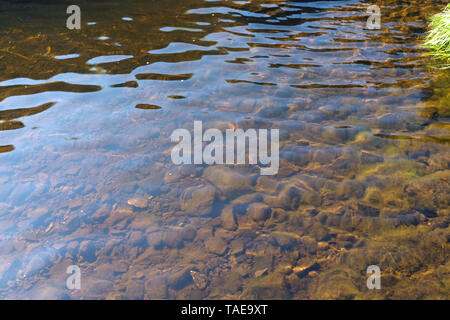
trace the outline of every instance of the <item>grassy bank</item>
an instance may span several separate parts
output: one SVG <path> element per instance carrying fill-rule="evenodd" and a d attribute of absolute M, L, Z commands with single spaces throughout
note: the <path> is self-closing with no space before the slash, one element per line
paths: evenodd
<path fill-rule="evenodd" d="M 443 12 L 435 15 L 430 18 L 430 30 L 427 36 L 426 40 L 425 45 L 431 49 L 432 49 L 435 55 L 443 58 L 450 59 L 450 5 L 447 5 Z"/>

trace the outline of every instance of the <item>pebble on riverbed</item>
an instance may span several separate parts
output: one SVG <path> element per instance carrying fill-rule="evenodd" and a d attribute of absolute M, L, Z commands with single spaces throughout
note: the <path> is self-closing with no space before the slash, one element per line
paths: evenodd
<path fill-rule="evenodd" d="M 262 222 L 266 220 L 270 217 L 272 211 L 270 207 L 263 203 L 251 203 L 247 210 L 247 214 L 248 214 L 250 218 L 257 222 Z"/>
<path fill-rule="evenodd" d="M 218 238 L 212 238 L 205 241 L 205 246 L 208 251 L 212 253 L 216 254 L 220 256 L 224 254 L 227 250 L 228 249 L 227 244 L 227 243 L 224 239 Z"/>
<path fill-rule="evenodd" d="M 144 209 L 148 207 L 149 203 L 148 198 L 142 197 L 135 197 L 137 198 L 133 198 L 129 200 L 128 199 L 128 204 L 132 206 L 140 209 Z"/>
<path fill-rule="evenodd" d="M 195 216 L 201 216 L 209 214 L 213 210 L 214 201 L 216 197 L 216 191 L 214 187 L 206 185 L 208 186 L 197 188 L 199 187 L 193 187 L 186 189 L 183 193 L 182 198 L 181 207 L 185 212 Z"/>
<path fill-rule="evenodd" d="M 204 170 L 203 177 L 208 180 L 212 183 L 226 196 L 235 196 L 249 191 L 253 189 L 254 179 L 246 175 L 243 175 L 229 168 L 220 166 L 210 166 Z"/>
<path fill-rule="evenodd" d="M 227 230 L 235 230 L 238 226 L 235 214 L 233 210 L 234 210 L 232 205 L 228 205 L 222 210 L 221 217 L 222 223 L 222 227 Z"/>

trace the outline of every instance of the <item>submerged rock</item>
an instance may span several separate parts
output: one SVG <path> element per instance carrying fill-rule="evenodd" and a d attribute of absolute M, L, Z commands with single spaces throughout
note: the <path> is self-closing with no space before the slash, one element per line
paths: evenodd
<path fill-rule="evenodd" d="M 142 281 L 132 280 L 127 285 L 126 291 L 125 292 L 127 299 L 134 300 L 138 300 L 142 299 L 145 291 L 145 285 Z"/>
<path fill-rule="evenodd" d="M 92 262 L 96 259 L 96 249 L 95 245 L 92 241 L 86 240 L 82 242 L 81 243 L 79 249 L 79 254 L 85 261 Z"/>
<path fill-rule="evenodd" d="M 297 276 L 302 277 L 306 276 L 310 272 L 319 270 L 320 266 L 317 262 L 309 262 L 293 268 L 293 271 Z"/>
<path fill-rule="evenodd" d="M 232 241 L 231 240 L 230 249 L 230 254 L 234 255 L 238 255 L 244 252 L 244 241 L 240 239 L 236 239 Z"/>
<path fill-rule="evenodd" d="M 264 202 L 270 205 L 268 206 L 281 208 L 286 210 L 290 210 L 297 209 L 300 203 L 301 199 L 301 192 L 298 188 L 290 186 L 285 186 L 280 192 L 278 196 L 268 196 L 264 197 Z"/>
<path fill-rule="evenodd" d="M 248 213 L 249 217 L 258 222 L 267 220 L 270 216 L 272 211 L 270 207 L 263 203 L 253 203 L 248 207 L 247 211 L 247 215 Z"/>
<path fill-rule="evenodd" d="M 375 206 L 379 206 L 383 204 L 383 196 L 382 192 L 378 189 L 374 187 L 369 187 L 368 189 L 367 187 L 366 193 L 364 199 L 368 204 Z"/>
<path fill-rule="evenodd" d="M 212 183 L 226 196 L 233 196 L 247 192 L 253 189 L 253 178 L 245 175 L 243 175 L 236 171 L 226 167 L 216 166 L 212 166 L 205 169 L 204 172 L 203 177 Z"/>
<path fill-rule="evenodd" d="M 321 131 L 321 138 L 327 143 L 337 143 L 335 144 L 345 143 L 350 140 L 353 140 L 356 136 L 362 129 L 360 127 L 352 125 L 337 125 L 335 126 L 331 126 L 323 127 Z"/>
<path fill-rule="evenodd" d="M 264 192 L 271 193 L 275 192 L 278 186 L 278 183 L 276 179 L 266 176 L 262 176 L 257 179 L 257 183 L 256 185 L 257 189 L 258 189 Z"/>
<path fill-rule="evenodd" d="M 153 300 L 158 299 L 167 299 L 168 297 L 168 286 L 166 277 L 162 276 L 152 276 L 149 281 L 147 281 L 145 286 L 146 292 L 146 298 L 153 299 Z"/>
<path fill-rule="evenodd" d="M 299 237 L 295 234 L 287 232 L 274 232 L 273 237 L 278 246 L 279 246 L 283 249 L 289 249 L 296 245 L 299 241 Z"/>
<path fill-rule="evenodd" d="M 168 229 L 163 235 L 162 239 L 163 245 L 165 245 L 170 248 L 179 248 L 183 247 L 184 243 L 187 242 L 191 241 L 195 238 L 196 234 L 196 233 L 195 229 L 191 227 L 187 227 L 183 228 L 173 227 L 175 228 Z"/>
<path fill-rule="evenodd" d="M 359 294 L 359 290 L 355 285 L 352 280 L 355 278 L 353 273 L 344 269 L 335 268 L 329 270 L 325 273 L 320 275 L 319 282 L 316 293 L 317 298 L 334 300 L 339 299 L 353 299 Z"/>
<path fill-rule="evenodd" d="M 205 241 L 205 246 L 208 251 L 215 254 L 219 255 L 223 255 L 226 251 L 228 249 L 226 241 L 220 238 L 213 238 Z"/>
<path fill-rule="evenodd" d="M 401 120 L 398 115 L 394 114 L 385 114 L 375 119 L 374 121 L 377 126 L 382 129 L 389 130 L 397 130 L 401 129 L 405 127 L 404 121 Z"/>
<path fill-rule="evenodd" d="M 345 181 L 339 184 L 336 193 L 337 198 L 343 200 L 348 199 L 352 197 L 359 198 L 363 196 L 365 192 L 365 188 L 364 184 L 358 181 L 351 180 L 349 181 Z"/>
<path fill-rule="evenodd" d="M 222 227 L 227 230 L 235 230 L 238 226 L 232 205 L 230 205 L 225 207 L 222 211 L 221 215 Z"/>
<path fill-rule="evenodd" d="M 268 274 L 268 268 L 263 268 L 265 269 L 257 270 L 255 273 L 255 278 L 258 278 L 264 276 Z"/>
<path fill-rule="evenodd" d="M 205 289 L 208 286 L 209 282 L 208 278 L 203 274 L 199 272 L 192 270 L 191 269 L 190 273 L 195 285 L 201 290 Z"/>
<path fill-rule="evenodd" d="M 148 207 L 149 203 L 147 198 L 143 197 L 136 197 L 129 200 L 128 199 L 128 204 L 132 206 L 140 209 L 144 209 Z"/>
<path fill-rule="evenodd" d="M 216 191 L 214 187 L 210 186 L 205 186 L 200 188 L 196 187 L 189 188 L 183 193 L 182 198 L 181 208 L 187 213 L 197 216 L 201 216 L 209 214 L 212 211 L 216 195 Z"/>
<path fill-rule="evenodd" d="M 377 163 L 384 162 L 384 158 L 380 156 L 379 156 L 366 152 L 363 151 L 360 156 L 361 164 L 365 165 L 368 164 L 372 164 Z"/>
<path fill-rule="evenodd" d="M 450 204 L 450 198 L 448 195 L 448 189 L 450 177 L 450 173 L 449 169 L 444 171 L 438 172 L 413 181 L 407 185 L 404 189 L 408 197 L 410 203 L 412 207 L 418 210 L 426 210 L 435 212 L 442 208 L 448 208 Z"/>
<path fill-rule="evenodd" d="M 193 279 L 192 279 L 190 271 L 191 271 L 191 267 L 187 267 L 183 269 L 175 272 L 170 275 L 167 279 L 167 283 L 169 287 L 175 290 L 179 290 L 187 286 L 188 285 L 193 283 Z"/>
<path fill-rule="evenodd" d="M 289 297 L 289 293 L 285 285 L 284 276 L 279 273 L 273 273 L 257 278 L 251 281 L 248 286 L 249 293 L 256 299 L 286 299 Z"/>
<path fill-rule="evenodd" d="M 24 276 L 30 278 L 43 271 L 47 269 L 51 264 L 50 258 L 49 260 L 48 257 L 34 256 L 25 267 L 24 274 Z"/>
<path fill-rule="evenodd" d="M 144 247 L 148 246 L 147 245 L 146 237 L 145 237 L 143 232 L 139 231 L 132 231 L 129 238 L 129 242 L 131 246 Z"/>
<path fill-rule="evenodd" d="M 109 292 L 110 292 L 114 284 L 112 281 L 108 280 L 92 279 L 92 278 L 87 281 L 85 281 L 86 283 L 86 290 L 88 294 L 88 296 L 104 296 Z"/>
<path fill-rule="evenodd" d="M 192 241 L 196 236 L 196 230 L 192 227 L 188 226 L 183 228 L 179 227 L 172 227 L 167 229 L 163 231 L 153 232 L 147 236 L 147 240 L 148 246 L 157 250 L 161 250 L 165 247 L 172 248 L 182 248 L 185 242 Z"/>
<path fill-rule="evenodd" d="M 284 114 L 286 114 L 289 108 L 287 106 L 281 105 L 278 105 L 274 106 L 264 106 L 257 111 L 255 115 L 260 116 L 264 118 L 270 118 L 270 119 L 283 117 Z"/>
<path fill-rule="evenodd" d="M 115 277 L 128 271 L 128 264 L 124 262 L 118 262 L 120 263 L 115 262 L 117 263 L 111 264 L 107 263 L 99 265 L 99 266 L 95 268 L 94 277 L 99 279 L 108 280 L 114 280 L 114 276 Z"/>

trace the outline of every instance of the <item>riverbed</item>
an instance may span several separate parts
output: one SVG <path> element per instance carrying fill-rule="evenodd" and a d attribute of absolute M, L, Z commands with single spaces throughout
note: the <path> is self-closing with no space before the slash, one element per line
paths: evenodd
<path fill-rule="evenodd" d="M 422 46 L 427 28 L 427 18 L 443 9 L 447 1 L 376 1 L 381 10 L 380 29 L 367 28 L 369 1 L 224 1 L 176 0 L 154 1 L 132 0 L 128 1 L 77 1 L 81 11 L 81 28 L 70 30 L 66 27 L 68 1 L 0 1 L 0 299 L 448 299 L 450 294 L 449 230 L 449 96 L 450 72 Z M 276 175 L 262 175 L 259 164 L 175 165 L 171 159 L 173 131 L 182 128 L 193 130 L 194 121 L 202 121 L 204 129 L 279 130 L 279 169 Z M 377 265 L 381 273 L 381 289 L 367 288 L 367 267 Z M 78 265 L 82 287 L 69 289 L 67 267 Z"/>

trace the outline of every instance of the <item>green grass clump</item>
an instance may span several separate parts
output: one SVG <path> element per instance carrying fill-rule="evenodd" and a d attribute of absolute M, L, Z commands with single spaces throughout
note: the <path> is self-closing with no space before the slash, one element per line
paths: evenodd
<path fill-rule="evenodd" d="M 450 58 L 450 5 L 448 5 L 443 12 L 435 15 L 430 18 L 430 30 L 427 36 L 426 40 L 425 45 L 434 51 L 435 55 L 445 58 Z"/>

